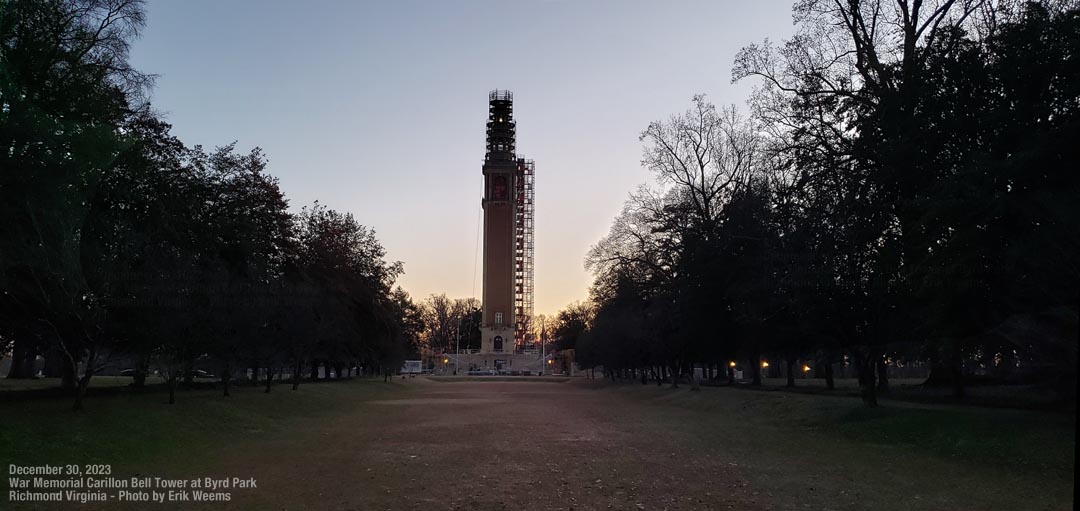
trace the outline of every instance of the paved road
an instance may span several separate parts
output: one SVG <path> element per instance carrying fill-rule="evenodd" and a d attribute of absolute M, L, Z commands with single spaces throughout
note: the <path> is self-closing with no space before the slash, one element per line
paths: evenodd
<path fill-rule="evenodd" d="M 311 430 L 283 436 L 257 453 L 230 455 L 226 472 L 252 473 L 259 480 L 259 491 L 235 504 L 252 505 L 262 509 L 683 509 L 765 509 L 764 505 L 720 452 L 709 454 L 664 426 L 663 410 L 610 390 L 598 390 L 580 382 L 560 383 L 524 382 L 437 382 L 418 378 L 374 400 L 359 403 L 354 412 L 328 419 L 313 419 Z"/>

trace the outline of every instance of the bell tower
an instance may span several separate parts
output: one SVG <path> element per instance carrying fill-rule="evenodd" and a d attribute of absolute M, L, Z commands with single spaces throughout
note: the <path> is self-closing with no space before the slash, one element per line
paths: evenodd
<path fill-rule="evenodd" d="M 481 344 L 481 353 L 512 353 L 514 349 L 516 317 L 515 302 L 515 232 L 518 198 L 516 193 L 519 165 L 515 154 L 516 128 L 513 116 L 513 97 L 510 91 L 495 90 L 489 93 L 489 113 L 486 132 L 486 153 L 482 171 L 484 177 L 483 212 L 483 270 Z"/>

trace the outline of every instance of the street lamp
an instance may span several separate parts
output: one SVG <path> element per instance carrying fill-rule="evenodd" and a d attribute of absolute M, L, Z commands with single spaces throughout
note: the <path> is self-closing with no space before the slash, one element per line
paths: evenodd
<path fill-rule="evenodd" d="M 546 359 L 546 325 L 541 323 L 541 332 L 540 336 L 541 350 L 542 360 Z M 545 368 L 543 363 L 541 366 L 540 374 L 541 376 L 545 375 Z"/>

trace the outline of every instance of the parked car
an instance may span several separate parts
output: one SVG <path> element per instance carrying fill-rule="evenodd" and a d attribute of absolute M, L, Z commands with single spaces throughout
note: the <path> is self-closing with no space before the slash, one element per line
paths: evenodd
<path fill-rule="evenodd" d="M 207 379 L 211 378 L 215 378 L 215 375 L 204 370 L 197 369 L 193 371 L 193 373 L 195 378 L 203 378 Z"/>

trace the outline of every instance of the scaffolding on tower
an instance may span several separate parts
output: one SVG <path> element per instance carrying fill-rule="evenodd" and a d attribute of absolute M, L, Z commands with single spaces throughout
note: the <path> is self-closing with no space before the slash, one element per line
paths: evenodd
<path fill-rule="evenodd" d="M 533 313 L 534 289 L 533 285 L 534 271 L 534 193 L 535 165 L 533 160 L 518 158 L 517 177 L 515 181 L 516 204 L 515 251 L 515 344 L 518 349 L 524 349 L 532 340 L 530 330 Z"/>

